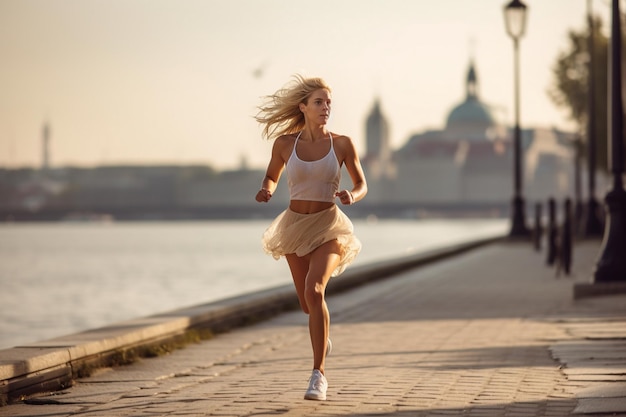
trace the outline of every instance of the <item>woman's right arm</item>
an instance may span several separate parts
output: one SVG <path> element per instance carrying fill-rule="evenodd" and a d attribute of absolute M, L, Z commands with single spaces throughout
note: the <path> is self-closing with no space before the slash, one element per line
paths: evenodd
<path fill-rule="evenodd" d="M 286 142 L 286 138 L 284 137 L 277 138 L 273 144 L 271 158 L 266 171 L 266 174 L 262 182 L 261 188 L 256 195 L 256 201 L 261 202 L 268 202 L 271 198 L 276 188 L 285 165 L 284 152 Z"/>

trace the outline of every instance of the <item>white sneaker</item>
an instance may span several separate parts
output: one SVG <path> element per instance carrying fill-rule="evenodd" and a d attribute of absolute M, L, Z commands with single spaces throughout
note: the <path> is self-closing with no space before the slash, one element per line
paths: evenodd
<path fill-rule="evenodd" d="M 330 338 L 328 338 L 327 341 L 326 356 L 329 356 L 332 351 L 332 343 Z"/>
<path fill-rule="evenodd" d="M 314 369 L 311 376 L 309 380 L 309 385 L 304 397 L 304 399 L 311 400 L 326 400 L 326 393 L 328 385 L 327 381 L 324 375 L 318 370 Z"/>

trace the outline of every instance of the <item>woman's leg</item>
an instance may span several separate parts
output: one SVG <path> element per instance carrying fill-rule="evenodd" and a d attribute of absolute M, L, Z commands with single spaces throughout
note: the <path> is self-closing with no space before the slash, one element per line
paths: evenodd
<path fill-rule="evenodd" d="M 309 260 L 310 256 L 300 257 L 294 254 L 288 254 L 286 257 L 292 276 L 300 305 L 305 314 L 309 314 L 309 312 L 304 295 L 306 278 L 309 270 Z"/>
<path fill-rule="evenodd" d="M 304 285 L 304 298 L 309 314 L 309 328 L 314 358 L 313 369 L 319 369 L 323 374 L 324 370 L 326 347 L 329 334 L 330 317 L 325 298 L 325 290 L 332 273 L 336 268 L 339 263 L 341 247 L 337 241 L 333 240 L 326 243 L 315 249 L 310 255 L 308 266 L 308 271 Z"/>

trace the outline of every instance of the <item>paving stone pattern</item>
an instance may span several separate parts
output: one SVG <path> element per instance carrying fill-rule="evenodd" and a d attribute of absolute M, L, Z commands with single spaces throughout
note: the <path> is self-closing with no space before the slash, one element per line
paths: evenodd
<path fill-rule="evenodd" d="M 141 360 L 133 365 L 101 370 L 65 391 L 31 398 L 26 402 L 0 408 L 0 416 L 273 416 L 516 416 L 626 415 L 626 355 L 626 296 L 615 296 L 573 301 L 572 283 L 589 279 L 601 244 L 595 240 L 576 244 L 572 277 L 555 277 L 554 270 L 546 267 L 543 253 L 534 252 L 528 243 L 497 243 L 446 261 L 414 270 L 328 298 L 334 351 L 327 360 L 326 375 L 329 382 L 328 401 L 320 402 L 303 400 L 312 363 L 306 316 L 296 310 L 259 324 L 239 329 L 161 357 Z"/>

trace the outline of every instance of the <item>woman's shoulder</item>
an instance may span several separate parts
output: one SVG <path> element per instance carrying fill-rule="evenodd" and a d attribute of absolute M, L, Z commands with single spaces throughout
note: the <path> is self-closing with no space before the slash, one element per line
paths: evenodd
<path fill-rule="evenodd" d="M 280 154 L 282 159 L 286 161 L 291 153 L 294 147 L 295 141 L 295 135 L 290 134 L 286 134 L 280 136 L 275 139 L 273 146 L 273 154 Z"/>
<path fill-rule="evenodd" d="M 280 136 L 275 139 L 275 145 L 278 146 L 288 146 L 292 145 L 295 141 L 296 135 L 294 134 L 285 134 Z"/>
<path fill-rule="evenodd" d="M 332 132 L 331 133 L 332 137 L 336 144 L 337 145 L 341 147 L 348 146 L 353 146 L 353 142 L 351 138 L 352 137 L 346 136 L 348 135 L 339 134 Z"/>

